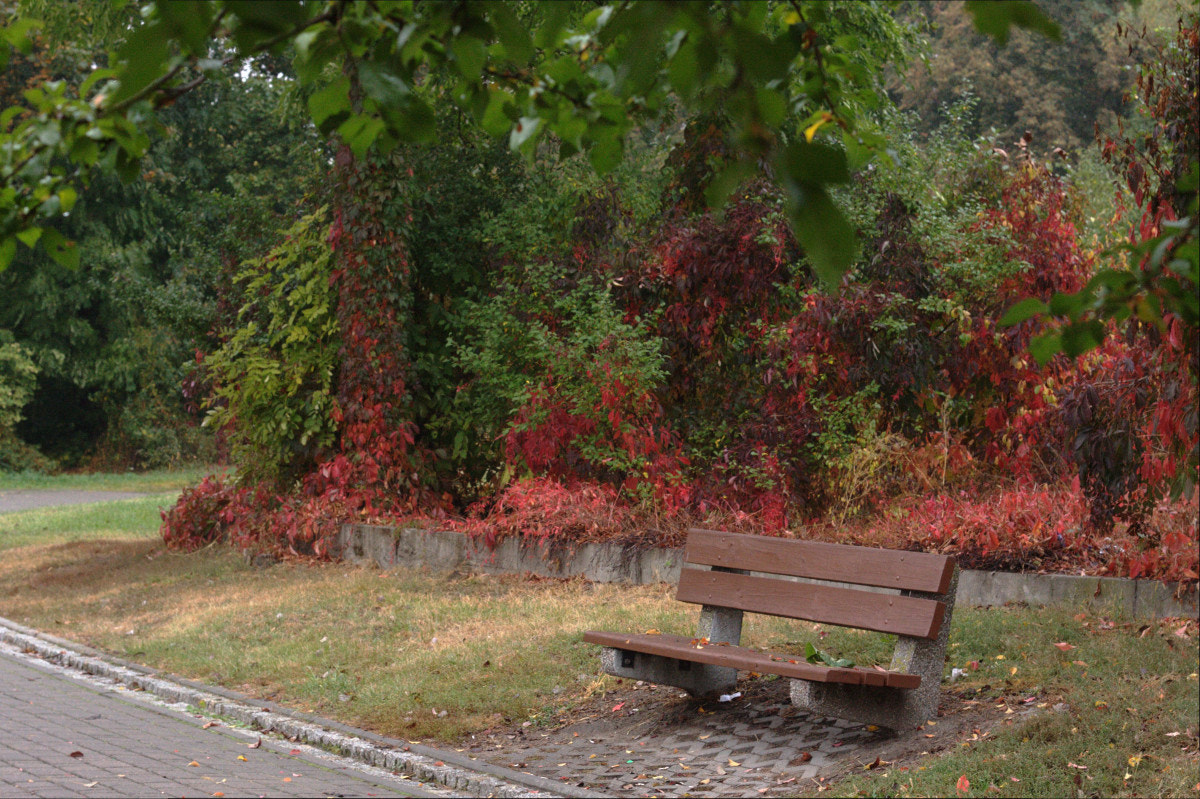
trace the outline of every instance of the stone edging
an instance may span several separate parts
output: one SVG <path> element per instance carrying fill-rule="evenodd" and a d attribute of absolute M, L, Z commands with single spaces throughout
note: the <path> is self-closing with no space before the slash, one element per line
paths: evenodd
<path fill-rule="evenodd" d="M 169 703 L 182 703 L 203 709 L 204 714 L 226 718 L 260 731 L 276 733 L 390 771 L 409 774 L 418 781 L 442 785 L 461 795 L 487 797 L 537 797 L 546 796 L 595 797 L 601 795 L 537 776 L 506 769 L 450 751 L 388 739 L 378 735 L 213 686 L 202 685 L 135 664 L 0 618 L 0 639 L 52 662 L 96 676 L 112 679 L 134 689 L 146 691 Z"/>
<path fill-rule="evenodd" d="M 492 573 L 525 573 L 558 578 L 582 577 L 595 582 L 625 582 L 630 583 L 677 582 L 682 561 L 682 550 L 657 548 L 635 551 L 616 544 L 584 544 L 574 548 L 550 548 L 512 538 L 501 541 L 494 550 L 460 532 L 346 524 L 340 530 L 337 546 L 342 558 L 352 563 L 374 563 L 385 569 L 401 564 L 427 567 L 434 570 L 467 570 Z M 1153 580 L 962 570 L 956 601 L 961 605 L 992 606 L 1021 602 L 1031 605 L 1061 605 L 1124 613 L 1135 618 L 1198 617 L 1197 588 L 1176 599 L 1177 585 Z"/>

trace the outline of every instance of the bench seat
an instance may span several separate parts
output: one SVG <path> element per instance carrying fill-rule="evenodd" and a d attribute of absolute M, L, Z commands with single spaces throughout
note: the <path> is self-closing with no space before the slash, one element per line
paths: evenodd
<path fill-rule="evenodd" d="M 814 682 L 878 686 L 908 689 L 919 687 L 921 680 L 920 675 L 861 667 L 841 668 L 809 663 L 801 657 L 770 653 L 725 643 L 701 643 L 698 639 L 666 634 L 627 634 L 591 631 L 584 634 L 583 641 L 619 650 L 676 658 L 682 661 L 702 663 Z"/>

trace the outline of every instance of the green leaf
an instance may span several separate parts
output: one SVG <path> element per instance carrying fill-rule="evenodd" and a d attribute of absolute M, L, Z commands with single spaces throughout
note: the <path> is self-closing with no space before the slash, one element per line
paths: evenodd
<path fill-rule="evenodd" d="M 29 35 L 31 31 L 42 27 L 42 22 L 35 18 L 17 18 L 10 23 L 0 27 L 0 38 L 18 51 L 25 55 L 32 53 L 33 43 Z"/>
<path fill-rule="evenodd" d="M 571 3 L 542 3 L 539 8 L 545 15 L 545 19 L 542 25 L 534 35 L 534 46 L 549 51 L 556 49 L 560 43 L 560 35 L 571 13 Z"/>
<path fill-rule="evenodd" d="M 1027 0 L 968 0 L 965 5 L 967 12 L 972 15 L 976 29 L 980 32 L 990 36 L 1000 45 L 1006 44 L 1009 37 L 1009 29 L 1013 25 L 1039 32 L 1048 38 L 1057 41 L 1061 39 L 1061 31 L 1058 25 L 1035 5 Z"/>
<path fill-rule="evenodd" d="M 620 164 L 623 156 L 623 147 L 622 140 L 617 129 L 605 127 L 598 131 L 593 129 L 592 134 L 594 138 L 592 145 L 588 149 L 588 158 L 595 171 L 600 175 L 604 175 L 610 172 Z"/>
<path fill-rule="evenodd" d="M 705 191 L 705 198 L 709 207 L 715 209 L 723 207 L 729 195 L 756 172 L 756 167 L 754 163 L 748 160 L 739 160 L 727 164 L 711 182 Z"/>
<path fill-rule="evenodd" d="M 848 181 L 850 175 L 845 153 L 840 149 L 824 143 L 811 143 L 802 141 L 790 145 L 784 153 L 782 164 L 787 175 L 797 183 L 817 186 Z"/>
<path fill-rule="evenodd" d="M 70 212 L 73 208 L 77 201 L 78 197 L 76 190 L 68 186 L 65 186 L 59 189 L 58 194 L 60 200 L 61 208 L 64 213 Z"/>
<path fill-rule="evenodd" d="M 6 237 L 0 240 L 0 271 L 2 271 L 10 265 L 16 253 L 17 245 L 16 239 L 12 237 Z"/>
<path fill-rule="evenodd" d="M 804 248 L 818 278 L 828 291 L 837 291 L 843 276 L 853 263 L 858 253 L 858 245 L 854 228 L 823 187 L 793 184 L 790 193 L 793 199 L 790 205 L 790 222 L 799 242 Z"/>
<path fill-rule="evenodd" d="M 468 80 L 474 80 L 478 79 L 487 60 L 487 48 L 485 43 L 476 37 L 465 35 L 461 35 L 453 41 L 451 50 L 459 73 Z"/>
<path fill-rule="evenodd" d="M 212 20 L 212 14 L 215 4 L 198 0 L 170 0 L 157 3 L 155 7 L 163 21 L 164 26 L 169 33 L 183 43 L 188 52 L 198 55 L 206 55 L 208 42 L 208 33 Z"/>
<path fill-rule="evenodd" d="M 1103 326 L 1099 321 L 1091 320 L 1091 321 L 1069 324 L 1062 330 L 1061 339 L 1063 352 L 1070 357 L 1075 357 L 1100 345 L 1104 335 Z"/>
<path fill-rule="evenodd" d="M 148 24 L 133 32 L 119 51 L 119 60 L 122 64 L 118 73 L 119 86 L 105 104 L 109 105 L 120 103 L 134 96 L 169 70 L 169 33 L 159 24 Z"/>
<path fill-rule="evenodd" d="M 770 127 L 777 127 L 781 125 L 787 113 L 787 106 L 784 98 L 779 92 L 761 87 L 755 94 L 760 115 L 763 122 Z"/>
<path fill-rule="evenodd" d="M 398 76 L 387 69 L 385 65 L 377 61 L 366 60 L 359 63 L 358 67 L 360 80 L 364 91 L 383 109 L 397 109 L 406 104 L 411 91 L 406 82 Z M 349 106 L 349 98 L 347 93 L 347 109 Z"/>
<path fill-rule="evenodd" d="M 1044 366 L 1055 355 L 1063 350 L 1062 335 L 1058 331 L 1037 336 L 1030 340 L 1029 350 L 1039 364 Z"/>
<path fill-rule="evenodd" d="M 1083 299 L 1082 292 L 1072 294 L 1056 293 L 1052 296 L 1049 305 L 1049 312 L 1055 316 L 1068 317 L 1072 319 L 1077 318 L 1083 309 Z"/>
<path fill-rule="evenodd" d="M 305 9 L 298 0 L 226 0 L 226 6 L 237 19 L 237 24 L 233 27 L 232 34 L 237 45 L 243 52 L 251 50 L 262 42 L 299 25 L 309 17 Z M 283 47 L 282 43 L 276 47 Z"/>
<path fill-rule="evenodd" d="M 331 125 L 338 123 L 338 118 L 350 112 L 349 83 L 348 76 L 343 75 L 327 86 L 319 90 L 309 97 L 308 106 L 309 112 L 315 124 L 324 131 L 326 127 L 327 119 Z"/>
<path fill-rule="evenodd" d="M 78 268 L 80 260 L 80 254 L 75 242 L 67 240 L 60 232 L 53 228 L 45 228 L 41 237 L 42 246 L 52 259 L 65 268 L 74 269 Z"/>
<path fill-rule="evenodd" d="M 487 14 L 508 57 L 519 65 L 528 61 L 533 52 L 533 45 L 527 30 L 512 11 L 508 2 L 502 1 L 489 3 L 486 8 Z"/>
<path fill-rule="evenodd" d="M 1049 311 L 1049 306 L 1038 298 L 1027 298 L 1017 303 L 1007 310 L 1000 320 L 1000 326 L 1012 326 Z"/>
<path fill-rule="evenodd" d="M 487 88 L 487 105 L 479 121 L 481 126 L 485 132 L 494 137 L 502 136 L 509 131 L 512 123 L 505 111 L 512 103 L 512 96 L 505 91 L 491 87 Z"/>
<path fill-rule="evenodd" d="M 679 47 L 673 58 L 669 62 L 667 72 L 672 87 L 683 97 L 690 98 L 695 95 L 700 70 L 695 47 L 690 41 L 685 40 Z"/>
<path fill-rule="evenodd" d="M 43 229 L 39 227 L 31 227 L 16 233 L 16 237 L 29 248 L 33 248 L 42 235 Z"/>

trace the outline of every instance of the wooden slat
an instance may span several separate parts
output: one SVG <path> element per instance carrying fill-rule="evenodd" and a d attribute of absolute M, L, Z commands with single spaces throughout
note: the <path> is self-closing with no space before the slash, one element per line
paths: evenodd
<path fill-rule="evenodd" d="M 924 553 L 900 551 L 693 529 L 688 536 L 685 561 L 697 564 L 881 587 L 937 593 L 945 593 L 949 587 L 955 563 L 954 557 Z"/>
<path fill-rule="evenodd" d="M 812 681 L 862 685 L 870 685 L 909 689 L 919 686 L 921 679 L 919 675 L 865 668 L 837 668 L 811 664 L 799 657 L 767 653 L 732 645 L 710 644 L 693 644 L 691 639 L 673 635 L 647 634 L 627 634 L 591 631 L 584 634 L 583 641 L 613 648 L 750 671 Z"/>
<path fill-rule="evenodd" d="M 937 636 L 946 607 L 939 601 L 749 575 L 685 568 L 681 572 L 676 598 L 681 601 L 725 607 L 760 613 L 931 639 Z"/>

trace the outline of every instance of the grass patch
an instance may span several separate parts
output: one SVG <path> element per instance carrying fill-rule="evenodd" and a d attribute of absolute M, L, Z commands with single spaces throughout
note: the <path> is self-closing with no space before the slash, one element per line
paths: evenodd
<path fill-rule="evenodd" d="M 177 492 L 188 486 L 196 484 L 206 475 L 225 471 L 222 467 L 204 466 L 194 466 L 185 468 L 156 470 L 143 472 L 105 473 L 73 473 L 49 475 L 35 472 L 0 472 L 0 491 L 13 490 L 70 490 L 121 491 L 157 493 L 173 490 Z"/>
<path fill-rule="evenodd" d="M 1073 613 L 1070 609 L 963 609 L 955 612 L 948 667 L 965 669 L 969 675 L 955 684 L 955 690 L 979 703 L 994 703 L 1007 710 L 1036 708 L 1036 715 L 1023 722 L 1001 726 L 992 736 L 960 741 L 954 750 L 921 763 L 868 771 L 833 785 L 836 796 L 1115 796 L 1184 796 L 1200 792 L 1200 766 L 1196 715 L 1200 702 L 1196 623 L 1177 619 L 1148 622 Z M 970 784 L 966 791 L 957 790 L 961 776 Z"/>
<path fill-rule="evenodd" d="M 50 545 L 98 539 L 159 539 L 160 510 L 173 504 L 178 496 L 178 490 L 125 500 L 19 511 L 0 514 L 0 552 L 35 545 Z"/>

